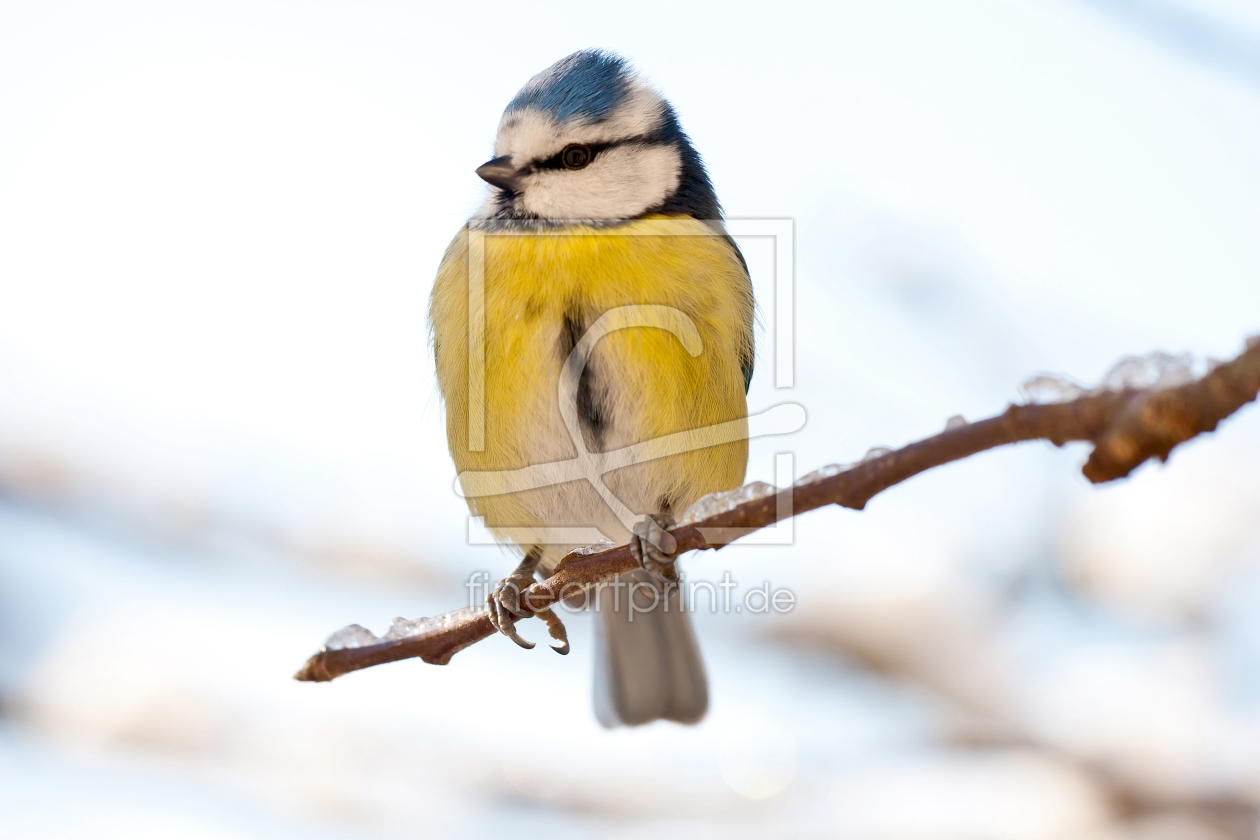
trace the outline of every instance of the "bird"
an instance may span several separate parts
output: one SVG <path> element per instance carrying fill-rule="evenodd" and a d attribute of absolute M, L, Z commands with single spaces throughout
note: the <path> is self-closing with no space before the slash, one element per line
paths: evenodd
<path fill-rule="evenodd" d="M 709 704 L 707 675 L 686 605 L 671 528 L 676 516 L 704 496 L 740 487 L 747 467 L 747 394 L 754 367 L 755 302 L 747 263 L 727 231 L 713 184 L 674 108 L 626 59 L 612 52 L 587 48 L 563 58 L 531 78 L 509 102 L 496 129 L 492 158 L 475 171 L 490 186 L 483 203 L 454 238 L 441 260 L 429 302 L 430 341 L 446 417 L 447 441 L 469 509 L 522 560 L 486 597 L 494 628 L 528 648 L 513 626 L 521 615 L 520 593 L 595 533 L 617 545 L 627 543 L 641 567 L 600 590 L 586 605 L 596 612 L 594 698 L 596 719 L 605 727 L 635 726 L 662 719 L 690 725 L 703 719 Z M 648 452 L 643 446 L 680 434 L 685 435 L 684 451 Z M 550 466 L 576 460 L 585 466 L 581 477 Z M 509 477 L 478 485 L 467 477 Z"/>

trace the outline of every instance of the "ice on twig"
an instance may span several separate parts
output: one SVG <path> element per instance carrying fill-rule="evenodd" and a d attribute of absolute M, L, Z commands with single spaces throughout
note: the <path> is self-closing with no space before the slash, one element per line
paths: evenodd
<path fill-rule="evenodd" d="M 350 625 L 332 634 L 323 645 L 326 650 L 336 650 L 356 648 L 411 638 L 428 634 L 462 622 L 473 614 L 486 608 L 481 606 L 473 606 L 434 617 L 409 620 L 401 617 L 394 620 L 389 629 L 383 636 L 378 637 L 362 626 L 355 624 Z"/>
<path fill-rule="evenodd" d="M 595 543 L 575 549 L 570 553 L 576 556 L 585 556 L 602 552 L 615 547 L 616 544 L 609 540 L 601 540 Z"/>
<path fill-rule="evenodd" d="M 469 606 L 456 611 L 439 615 L 431 618 L 425 617 L 412 620 L 397 618 L 393 621 L 387 633 L 382 637 L 382 641 L 396 641 L 430 634 L 461 623 L 473 615 L 486 609 L 484 606 Z"/>
<path fill-rule="evenodd" d="M 336 650 L 362 647 L 378 643 L 382 640 L 375 636 L 372 632 L 357 624 L 352 624 L 333 633 L 324 643 L 324 648 L 328 650 Z"/>
<path fill-rule="evenodd" d="M 1029 404 L 1047 404 L 1068 402 L 1083 397 L 1129 389 L 1162 390 L 1180 387 L 1196 380 L 1199 374 L 1196 368 L 1203 368 L 1204 372 L 1211 369 L 1210 365 L 1198 365 L 1190 354 L 1175 355 L 1162 352 L 1157 352 L 1142 356 L 1124 357 L 1107 372 L 1097 386 L 1089 389 L 1064 377 L 1043 374 L 1027 381 L 1019 388 Z"/>
<path fill-rule="evenodd" d="M 1160 390 L 1179 387 L 1195 380 L 1193 357 L 1189 354 L 1173 355 L 1161 351 L 1144 356 L 1125 357 L 1109 370 L 1095 391 L 1117 391 L 1127 389 L 1149 389 Z"/>
<path fill-rule="evenodd" d="M 1065 377 L 1043 374 L 1025 381 L 1020 387 L 1020 391 L 1029 404 L 1049 404 L 1071 402 L 1087 393 L 1085 389 L 1076 383 Z"/>
<path fill-rule="evenodd" d="M 946 431 L 964 427 L 968 425 L 968 421 L 961 415 L 955 415 L 947 419 L 945 427 Z"/>
<path fill-rule="evenodd" d="M 815 470 L 799 478 L 793 485 L 799 487 L 814 483 L 821 480 L 832 477 L 853 467 L 853 464 L 831 464 Z"/>
<path fill-rule="evenodd" d="M 741 504 L 763 498 L 777 492 L 777 488 L 764 482 L 753 482 L 735 490 L 708 494 L 686 509 L 678 524 L 682 525 L 695 523 L 719 514 L 731 511 Z"/>
<path fill-rule="evenodd" d="M 866 462 L 880 458 L 892 453 L 894 451 L 892 448 L 884 446 L 877 446 L 869 449 L 863 457 L 861 461 Z"/>
<path fill-rule="evenodd" d="M 382 638 L 383 641 L 393 641 L 418 635 L 431 628 L 433 619 L 427 618 L 419 618 L 412 621 L 398 616 L 391 624 L 389 629 Z"/>

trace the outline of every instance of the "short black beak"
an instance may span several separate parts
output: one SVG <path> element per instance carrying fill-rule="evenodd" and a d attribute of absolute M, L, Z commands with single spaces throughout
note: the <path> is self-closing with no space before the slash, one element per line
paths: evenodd
<path fill-rule="evenodd" d="M 511 165 L 511 156 L 499 156 L 476 168 L 476 174 L 484 180 L 496 187 L 514 192 L 519 190 L 520 182 L 519 172 Z"/>

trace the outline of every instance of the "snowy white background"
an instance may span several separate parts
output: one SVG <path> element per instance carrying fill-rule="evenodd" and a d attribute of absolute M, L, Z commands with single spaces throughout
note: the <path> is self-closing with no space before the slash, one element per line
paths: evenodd
<path fill-rule="evenodd" d="M 575 653 L 566 659 L 491 639 L 440 669 L 408 661 L 313 686 L 288 679 L 329 631 L 355 620 L 381 632 L 390 620 L 461 607 L 470 571 L 506 572 L 512 561 L 497 547 L 467 545 L 464 504 L 455 494 L 423 322 L 428 289 L 444 246 L 484 193 L 472 170 L 487 158 L 501 108 L 528 77 L 572 50 L 598 45 L 630 56 L 676 105 L 733 217 L 796 220 L 796 388 L 776 391 L 765 355 L 749 396 L 754 411 L 790 399 L 810 412 L 803 432 L 754 443 L 748 479 L 773 480 L 774 452 L 792 451 L 799 472 L 934 433 L 957 412 L 973 419 L 1001 411 L 1027 375 L 1050 370 L 1093 382 L 1121 355 L 1158 349 L 1227 358 L 1260 329 L 1260 5 L 1253 0 L 777 3 L 707 10 L 682 4 L 541 6 L 323 2 L 66 3 L 5 0 L 0 18 L 0 836 L 120 838 L 550 836 L 837 836 L 849 838 L 1210 838 L 1254 835 L 1260 770 L 1260 415 L 1253 409 L 1115 487 L 1089 488 L 1077 471 L 1085 451 L 1037 444 L 986 454 L 897 486 L 862 512 L 823 510 L 797 520 L 793 546 L 740 547 L 687 560 L 689 574 L 792 587 L 800 604 L 789 617 L 699 615 L 713 687 L 712 714 L 700 727 L 602 732 L 589 713 L 589 628 L 573 618 Z M 744 242 L 762 301 L 770 301 L 772 255 L 765 241 Z"/>

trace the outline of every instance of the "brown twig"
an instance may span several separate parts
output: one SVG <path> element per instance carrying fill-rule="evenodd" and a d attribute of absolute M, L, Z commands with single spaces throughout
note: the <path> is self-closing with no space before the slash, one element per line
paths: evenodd
<path fill-rule="evenodd" d="M 1095 446 L 1082 471 L 1091 482 L 1099 483 L 1124 477 L 1150 457 L 1166 460 L 1173 447 L 1202 433 L 1213 431 L 1219 422 L 1255 398 L 1260 387 L 1260 339 L 1251 338 L 1245 351 L 1234 360 L 1217 366 L 1203 378 L 1175 388 L 1161 390 L 1133 389 L 1093 393 L 1065 403 L 1012 405 L 999 416 L 959 426 L 814 481 L 748 501 L 696 523 L 671 528 L 680 553 L 694 549 L 719 548 L 752 531 L 772 525 L 779 520 L 831 504 L 861 510 L 871 498 L 886 489 L 934 467 L 1006 444 L 1043 438 L 1059 446 L 1071 441 L 1092 441 Z M 324 649 L 312 656 L 294 678 L 304 681 L 328 681 L 349 672 L 388 662 L 417 657 L 431 664 L 446 664 L 455 653 L 495 633 L 484 606 L 438 616 L 424 632 L 402 639 L 354 648 Z M 530 587 L 521 603 L 535 614 L 563 599 L 638 567 L 627 545 L 595 553 L 569 555 L 548 579 Z"/>

